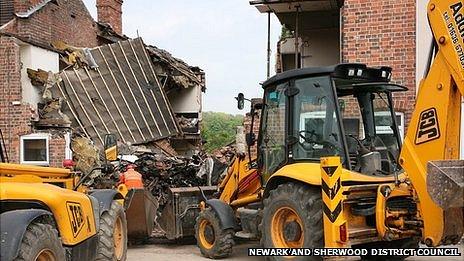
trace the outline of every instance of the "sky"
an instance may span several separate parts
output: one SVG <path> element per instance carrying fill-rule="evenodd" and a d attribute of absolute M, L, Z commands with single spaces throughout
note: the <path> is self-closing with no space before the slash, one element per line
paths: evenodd
<path fill-rule="evenodd" d="M 185 0 L 125 0 L 123 4 L 123 33 L 130 37 L 142 37 L 145 43 L 164 49 L 193 66 L 198 66 L 206 72 L 206 79 L 207 89 L 203 101 L 203 111 L 215 111 L 236 114 L 244 114 L 236 108 L 235 98 L 239 92 L 243 92 L 247 98 L 262 97 L 262 91 L 259 83 L 266 80 L 267 15 L 259 13 L 257 9 L 249 4 L 249 0 L 203 0 L 199 1 Z M 274 74 L 276 44 L 282 28 L 274 14 L 271 20 L 271 46 L 272 50 L 271 75 Z M 83 0 L 92 15 L 96 19 L 96 13 L 95 0 Z"/>

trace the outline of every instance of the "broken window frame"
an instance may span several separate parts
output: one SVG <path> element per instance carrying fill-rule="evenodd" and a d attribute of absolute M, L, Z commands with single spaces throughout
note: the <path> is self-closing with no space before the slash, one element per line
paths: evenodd
<path fill-rule="evenodd" d="M 50 148 L 49 143 L 50 135 L 45 133 L 32 133 L 34 134 L 22 135 L 20 138 L 20 163 L 22 164 L 35 165 L 44 166 L 48 166 L 50 163 Z M 45 140 L 46 157 L 46 161 L 35 161 L 25 160 L 26 153 L 25 150 L 25 142 L 23 142 L 27 140 Z"/>

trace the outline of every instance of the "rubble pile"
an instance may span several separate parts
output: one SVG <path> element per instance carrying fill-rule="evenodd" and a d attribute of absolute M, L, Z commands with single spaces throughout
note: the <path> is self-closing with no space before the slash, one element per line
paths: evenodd
<path fill-rule="evenodd" d="M 188 187 L 204 186 L 207 185 L 207 175 L 199 176 L 199 171 L 206 158 L 206 154 L 195 155 L 191 158 L 185 157 L 168 157 L 161 154 L 144 153 L 135 161 L 136 169 L 142 175 L 145 188 L 152 193 L 159 203 L 161 210 L 168 200 L 167 192 L 169 188 Z"/>
<path fill-rule="evenodd" d="M 229 165 L 232 161 L 236 154 L 236 150 L 235 146 L 231 145 L 230 146 L 226 146 L 213 152 L 212 154 L 217 160 L 223 164 Z"/>
<path fill-rule="evenodd" d="M 196 118 L 192 118 L 194 119 L 187 118 L 183 116 L 179 116 L 181 117 L 176 117 L 177 120 L 179 125 L 183 130 L 186 129 L 192 128 L 196 128 L 199 122 L 200 121 Z"/>

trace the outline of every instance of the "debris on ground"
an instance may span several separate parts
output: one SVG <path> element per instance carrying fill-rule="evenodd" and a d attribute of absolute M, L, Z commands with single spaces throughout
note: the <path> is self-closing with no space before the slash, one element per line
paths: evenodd
<path fill-rule="evenodd" d="M 169 157 L 159 154 L 149 154 L 147 153 L 140 156 L 138 160 L 135 163 L 137 171 L 142 174 L 144 182 L 145 188 L 151 192 L 159 202 L 161 211 L 163 206 L 168 202 L 167 193 L 168 188 L 191 187 L 203 186 L 207 184 L 207 178 L 196 176 L 201 166 L 205 159 L 205 155 L 195 155 L 191 158 L 185 157 Z"/>
<path fill-rule="evenodd" d="M 213 151 L 212 154 L 218 161 L 224 164 L 229 165 L 232 161 L 236 154 L 236 151 L 235 146 L 231 145 L 227 146 L 225 146 L 220 149 Z"/>
<path fill-rule="evenodd" d="M 134 169 L 142 175 L 144 186 L 146 190 L 150 191 L 159 203 L 158 216 L 162 213 L 164 207 L 169 201 L 169 189 L 173 188 L 192 187 L 217 185 L 219 178 L 227 166 L 212 157 L 208 156 L 204 151 L 191 157 L 175 156 L 167 156 L 161 153 L 152 153 L 146 152 L 137 156 L 136 162 L 122 161 L 119 167 L 119 172 L 124 172 L 128 166 L 133 164 L 137 167 Z"/>

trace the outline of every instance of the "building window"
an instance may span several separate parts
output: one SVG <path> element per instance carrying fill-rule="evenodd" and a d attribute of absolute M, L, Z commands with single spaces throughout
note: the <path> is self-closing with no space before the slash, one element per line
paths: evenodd
<path fill-rule="evenodd" d="M 27 135 L 21 136 L 21 140 L 20 145 L 21 146 L 20 153 L 20 164 L 45 165 L 49 165 L 49 134 L 31 134 Z"/>
<path fill-rule="evenodd" d="M 384 111 L 386 112 L 380 111 L 382 112 L 375 112 L 376 124 L 376 133 L 380 135 L 385 134 L 393 134 L 393 131 L 389 125 L 391 124 L 391 119 L 390 115 L 391 115 L 389 111 Z M 402 141 L 404 138 L 404 113 L 400 112 L 396 112 L 396 122 L 398 126 L 400 137 Z M 384 123 L 386 124 L 381 124 Z"/>

